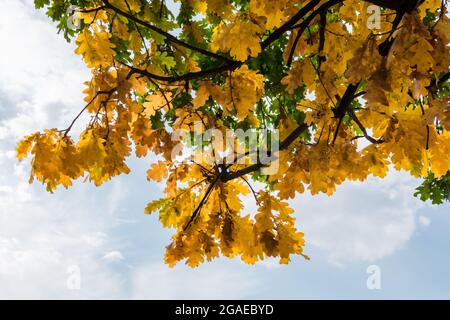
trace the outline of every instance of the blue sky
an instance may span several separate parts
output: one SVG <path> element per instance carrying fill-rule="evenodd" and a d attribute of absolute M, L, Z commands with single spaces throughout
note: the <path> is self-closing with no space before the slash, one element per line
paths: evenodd
<path fill-rule="evenodd" d="M 80 58 L 73 53 L 74 47 L 67 43 L 43 14 L 34 10 L 31 0 L 0 0 L 0 38 L 3 45 L 0 55 L 0 298 L 157 298 L 162 299 L 185 298 L 288 298 L 325 298 L 329 299 L 362 298 L 374 299 L 387 298 L 450 298 L 450 252 L 450 208 L 448 204 L 438 207 L 423 203 L 412 196 L 415 187 L 420 183 L 403 172 L 391 172 L 385 180 L 372 178 L 363 183 L 344 183 L 332 197 L 300 195 L 291 204 L 295 210 L 299 229 L 305 232 L 306 252 L 312 259 L 295 258 L 287 267 L 270 260 L 249 267 L 240 261 L 222 258 L 193 269 L 180 264 L 171 270 L 161 262 L 164 248 L 169 242 L 171 230 L 163 229 L 155 216 L 145 216 L 142 211 L 148 201 L 161 196 L 161 186 L 146 181 L 145 173 L 152 159 L 130 159 L 131 174 L 119 177 L 99 188 L 78 181 L 70 190 L 61 189 L 49 195 L 39 183 L 28 184 L 29 164 L 16 162 L 14 150 L 16 141 L 23 135 L 48 127 L 65 127 L 83 105 L 82 83 L 90 77 Z M 375 264 L 381 269 L 381 290 L 369 290 L 366 285 L 367 267 Z M 81 287 L 73 290 L 66 285 L 73 265 L 80 269 Z M 255 209 L 251 199 L 244 199 L 249 213 Z"/>

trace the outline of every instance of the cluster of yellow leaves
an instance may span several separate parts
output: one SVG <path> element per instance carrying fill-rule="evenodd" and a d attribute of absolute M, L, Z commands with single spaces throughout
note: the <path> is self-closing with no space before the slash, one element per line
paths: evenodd
<path fill-rule="evenodd" d="M 156 163 L 152 164 L 151 168 L 147 171 L 147 176 L 149 180 L 153 180 L 159 182 L 168 177 L 168 172 L 167 167 L 164 161 L 159 161 Z"/>
<path fill-rule="evenodd" d="M 305 122 L 311 125 L 315 124 L 319 127 L 315 132 L 316 144 L 298 147 L 307 155 L 303 163 L 296 165 L 303 156 L 297 154 L 283 161 L 291 161 L 296 170 L 286 168 L 287 175 L 270 177 L 275 181 L 279 181 L 277 187 L 282 197 L 293 197 L 295 192 L 285 190 L 296 181 L 302 182 L 292 189 L 302 193 L 305 183 L 313 193 L 320 192 L 332 193 L 335 185 L 346 179 L 363 179 L 370 173 L 381 177 L 385 176 L 389 163 L 397 169 L 407 170 L 415 176 L 427 176 L 429 169 L 438 177 L 445 175 L 449 168 L 449 158 L 438 151 L 444 149 L 442 141 L 446 141 L 449 114 L 448 97 L 440 98 L 429 92 L 433 76 L 437 78 L 443 72 L 447 72 L 450 63 L 448 23 L 448 18 L 442 17 L 431 30 L 424 25 L 417 14 L 405 15 L 394 36 L 392 47 L 387 57 L 382 57 L 379 52 L 379 45 L 386 40 L 385 36 L 377 36 L 369 31 L 365 24 L 358 23 L 357 6 L 351 8 L 351 1 L 342 6 L 339 12 L 343 17 L 351 21 L 355 29 L 350 37 L 346 25 L 336 23 L 328 25 L 331 34 L 325 39 L 324 54 L 326 60 L 322 63 L 320 81 L 315 86 L 313 101 L 303 101 L 296 107 L 302 111 L 308 111 Z M 361 83 L 367 108 L 356 113 L 365 129 L 372 131 L 375 138 L 383 140 L 383 144 L 369 146 L 358 152 L 354 147 L 358 144 L 350 139 L 354 133 L 348 125 L 343 125 L 337 129 L 338 123 L 332 112 L 336 104 L 333 100 L 337 93 L 341 97 L 348 83 L 357 84 Z M 296 62 L 283 80 L 287 93 L 292 93 L 303 82 L 300 63 Z M 336 131 L 338 135 L 335 145 L 330 146 L 330 135 L 333 139 Z M 436 121 L 446 129 L 441 133 L 436 126 Z M 420 100 L 421 107 L 412 105 Z M 299 56 L 306 52 L 296 51 Z M 365 39 L 359 36 L 361 34 L 365 35 Z M 445 32 L 442 26 L 447 26 Z"/>
<path fill-rule="evenodd" d="M 437 137 L 436 142 L 430 149 L 429 160 L 431 164 L 431 170 L 437 177 L 441 177 L 445 175 L 450 169 L 450 131 L 446 131 Z"/>
<path fill-rule="evenodd" d="M 294 62 L 294 66 L 288 71 L 286 76 L 282 79 L 281 83 L 286 85 L 286 91 L 292 95 L 296 89 L 302 85 L 305 84 L 309 90 L 313 90 L 315 71 L 309 59 L 302 59 L 304 60 Z"/>
<path fill-rule="evenodd" d="M 139 13 L 141 10 L 142 2 L 139 0 L 112 0 L 111 3 L 113 5 L 118 8 L 119 8 L 123 11 L 127 12 L 131 11 L 133 13 Z"/>
<path fill-rule="evenodd" d="M 228 23 L 221 22 L 219 26 L 215 28 L 210 46 L 212 50 L 216 52 L 220 50 L 224 52 L 228 52 L 239 61 L 246 61 L 248 57 L 256 57 L 261 52 L 260 39 L 260 35 L 264 30 L 257 24 L 251 20 L 244 17 L 236 16 L 234 20 Z"/>
<path fill-rule="evenodd" d="M 238 119 L 242 120 L 247 116 L 253 114 L 255 105 L 261 98 L 264 93 L 264 76 L 250 69 L 245 65 L 231 73 L 231 81 L 226 84 L 224 88 L 224 106 L 228 111 L 235 110 Z"/>
<path fill-rule="evenodd" d="M 165 108 L 166 110 L 171 107 L 170 106 L 171 95 L 170 93 L 166 94 L 157 93 L 155 94 L 151 94 L 146 97 L 146 101 L 143 105 L 144 109 L 144 114 L 148 117 L 150 117 L 154 115 L 156 111 L 161 110 L 159 109 Z"/>
<path fill-rule="evenodd" d="M 336 190 L 336 186 L 342 183 L 346 180 L 357 180 L 362 181 L 370 174 L 381 177 L 385 176 L 387 172 L 389 162 L 386 155 L 381 155 L 376 145 L 371 145 L 361 150 L 357 150 L 356 145 L 349 142 L 344 142 L 345 138 L 340 138 L 342 143 L 328 144 L 324 141 L 312 146 L 308 146 L 300 144 L 296 146 L 295 151 L 289 152 L 281 152 L 279 159 L 279 169 L 277 173 L 270 176 L 269 179 L 275 184 L 275 188 L 278 192 L 278 197 L 282 199 L 291 199 L 295 197 L 296 193 L 303 193 L 307 187 L 310 191 L 312 195 L 321 192 L 331 195 Z"/>
<path fill-rule="evenodd" d="M 250 2 L 249 9 L 250 13 L 255 15 L 261 18 L 265 21 L 265 29 L 271 29 L 275 27 L 279 27 L 283 21 L 293 13 L 295 9 L 294 7 L 295 3 L 294 1 L 284 0 L 271 0 L 265 1 L 251 0 Z"/>
<path fill-rule="evenodd" d="M 171 135 L 167 131 L 162 129 L 156 130 L 152 129 L 151 124 L 148 119 L 142 114 L 138 114 L 135 119 L 132 125 L 130 135 L 134 142 L 136 147 L 136 156 L 141 157 L 146 156 L 149 150 L 156 154 L 162 154 L 165 159 L 171 159 L 172 149 L 178 142 L 172 140 Z"/>
<path fill-rule="evenodd" d="M 355 84 L 359 83 L 362 79 L 366 79 L 376 71 L 381 61 L 381 57 L 378 51 L 378 46 L 376 41 L 374 37 L 371 35 L 362 47 L 357 49 L 352 59 L 348 60 L 348 68 L 345 75 L 350 83 Z"/>
<path fill-rule="evenodd" d="M 78 46 L 74 53 L 82 55 L 87 66 L 93 68 L 111 66 L 116 52 L 112 49 L 116 46 L 110 41 L 111 34 L 95 25 L 90 29 L 85 29 L 77 36 L 76 42 Z"/>
<path fill-rule="evenodd" d="M 136 77 L 128 77 L 126 71 L 122 68 L 108 68 L 104 70 L 94 69 L 92 81 L 86 83 L 87 87 L 85 91 L 87 104 L 86 109 L 94 115 L 89 127 L 80 134 L 79 138 L 76 142 L 67 134 L 72 125 L 66 130 L 46 130 L 42 133 L 38 132 L 26 137 L 17 144 L 17 155 L 20 160 L 24 159 L 29 153 L 33 156 L 30 181 L 35 178 L 47 185 L 47 190 L 52 191 L 59 185 L 66 187 L 70 186 L 74 180 L 84 176 L 98 186 L 115 176 L 130 171 L 124 160 L 131 154 L 131 138 L 136 147 L 136 156 L 145 156 L 149 149 L 156 154 L 161 154 L 167 158 L 171 158 L 171 147 L 176 143 L 164 129 L 154 130 L 142 111 L 143 107 L 131 99 L 131 92 L 147 93 L 145 87 Z"/>
<path fill-rule="evenodd" d="M 241 216 L 243 206 L 240 197 L 250 194 L 248 187 L 239 182 L 233 181 L 226 184 L 217 184 L 210 193 L 208 202 L 202 208 L 195 220 L 195 226 L 186 228 L 193 212 L 208 188 L 207 182 L 197 187 L 194 183 L 201 175 L 195 166 L 176 168 L 182 172 L 180 181 L 186 182 L 191 188 L 197 188 L 197 193 L 190 189 L 180 189 L 176 195 L 150 202 L 146 209 L 146 213 L 159 212 L 159 218 L 164 227 L 175 228 L 177 231 L 165 254 L 165 261 L 171 266 L 182 260 L 186 260 L 187 265 L 194 267 L 205 261 L 209 261 L 221 254 L 230 258 L 240 256 L 244 262 L 252 264 L 267 257 L 280 257 L 280 263 L 288 263 L 292 254 L 302 255 L 304 242 L 303 234 L 295 229 L 295 220 L 292 216 L 293 211 L 286 203 L 263 191 L 259 192 L 257 199 L 259 207 L 258 212 L 253 218 L 249 215 Z M 151 172 L 162 170 L 154 167 Z"/>
<path fill-rule="evenodd" d="M 189 3 L 190 7 L 197 12 L 204 14 L 208 14 L 214 17 L 218 16 L 222 18 L 228 18 L 232 13 L 232 9 L 233 9 L 228 0 L 186 0 L 187 3 Z"/>
<path fill-rule="evenodd" d="M 193 100 L 193 105 L 196 107 L 200 107 L 207 101 L 210 96 L 214 98 L 215 101 L 224 107 L 225 114 L 234 113 L 240 121 L 248 117 L 253 117 L 256 103 L 260 100 L 264 93 L 264 76 L 256 71 L 249 69 L 247 65 L 244 65 L 231 73 L 228 82 L 227 80 L 223 86 L 216 85 L 210 82 L 203 82 L 198 91 L 196 96 Z"/>
<path fill-rule="evenodd" d="M 115 131 L 107 140 L 98 135 L 101 133 L 93 128 L 82 133 L 79 141 L 75 144 L 71 139 L 66 137 L 61 133 L 54 130 L 46 130 L 42 133 L 38 133 L 25 137 L 25 139 L 19 142 L 17 149 L 19 159 L 25 158 L 30 151 L 33 157 L 30 182 L 35 178 L 45 184 L 48 191 L 54 191 L 58 185 L 62 185 L 66 188 L 72 184 L 72 181 L 88 173 L 87 178 L 98 186 L 112 177 L 124 173 L 128 173 L 129 169 L 124 161 L 131 151 L 128 140 L 120 136 Z M 119 140 L 114 143 L 115 139 Z"/>

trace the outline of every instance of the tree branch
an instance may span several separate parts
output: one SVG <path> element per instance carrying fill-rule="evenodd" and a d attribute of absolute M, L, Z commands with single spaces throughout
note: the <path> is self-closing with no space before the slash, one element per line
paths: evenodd
<path fill-rule="evenodd" d="M 301 19 L 317 5 L 320 1 L 321 0 L 313 0 L 309 2 L 303 7 L 289 20 L 279 28 L 277 29 L 272 33 L 262 42 L 261 47 L 263 49 L 267 48 L 270 44 L 277 40 L 280 37 L 287 31 L 289 30 Z M 339 0 L 342 1 L 344 0 Z"/>
<path fill-rule="evenodd" d="M 223 56 L 201 48 L 195 46 L 187 43 L 181 40 L 156 26 L 142 20 L 110 4 L 109 0 L 102 0 L 106 8 L 110 9 L 119 14 L 141 25 L 146 27 L 151 30 L 165 37 L 168 41 L 200 53 L 228 63 L 232 63 L 233 61 Z"/>
<path fill-rule="evenodd" d="M 205 77 L 206 76 L 214 74 L 218 74 L 227 71 L 234 70 L 243 64 L 242 62 L 234 61 L 231 64 L 225 65 L 207 70 L 204 70 L 195 72 L 191 72 L 178 76 L 163 76 L 159 75 L 131 66 L 119 61 L 122 64 L 130 69 L 132 74 L 139 74 L 151 78 L 151 79 L 163 81 L 171 83 L 181 81 L 187 81 Z"/>
<path fill-rule="evenodd" d="M 316 16 L 320 14 L 321 18 L 320 25 L 324 27 L 320 29 L 324 31 L 326 20 L 326 11 L 331 7 L 344 1 L 345 0 L 331 0 L 321 6 L 316 10 L 311 13 L 306 19 L 299 24 L 292 27 L 292 29 L 298 28 L 297 34 L 291 49 L 289 55 L 287 66 L 291 65 L 296 46 L 302 35 L 305 30 Z M 319 53 L 323 48 L 325 39 L 321 35 L 319 46 Z"/>
<path fill-rule="evenodd" d="M 221 180 L 222 182 L 226 182 L 245 175 L 251 173 L 260 169 L 266 165 L 258 161 L 258 163 L 249 166 L 243 169 L 233 172 L 226 172 L 222 175 Z M 279 150 L 286 150 L 309 126 L 304 123 L 299 126 L 287 137 L 281 142 L 279 146 Z"/>
<path fill-rule="evenodd" d="M 374 144 L 380 144 L 384 142 L 382 139 L 378 139 L 378 140 L 374 138 L 369 135 L 368 134 L 366 129 L 362 124 L 357 117 L 355 113 L 352 109 L 349 109 L 348 112 L 349 115 L 352 119 L 358 126 L 361 131 L 363 132 L 363 136 L 369 141 Z"/>
<path fill-rule="evenodd" d="M 113 89 L 106 91 L 98 91 L 94 96 L 77 115 L 72 121 L 69 126 L 65 129 L 64 130 L 60 130 L 60 132 L 64 132 L 64 136 L 66 137 L 75 123 L 85 110 L 96 100 L 99 95 L 104 95 L 102 94 L 111 95 L 115 90 L 116 92 L 117 88 L 113 88 Z"/>
<path fill-rule="evenodd" d="M 183 231 L 186 231 L 198 215 L 206 200 L 216 184 L 222 176 L 223 172 L 217 174 L 213 181 L 209 184 L 208 188 L 205 193 L 200 202 L 192 214 L 189 220 L 183 229 Z"/>

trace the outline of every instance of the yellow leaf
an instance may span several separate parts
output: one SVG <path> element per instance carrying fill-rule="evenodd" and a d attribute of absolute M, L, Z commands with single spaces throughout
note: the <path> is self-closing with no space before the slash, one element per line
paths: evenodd
<path fill-rule="evenodd" d="M 161 161 L 157 161 L 159 162 L 152 164 L 151 168 L 147 171 L 147 179 L 149 180 L 153 180 L 159 182 L 166 178 L 167 178 L 168 174 L 167 166 L 165 162 Z"/>
<path fill-rule="evenodd" d="M 197 92 L 195 97 L 192 101 L 194 107 L 198 108 L 204 105 L 205 103 L 209 98 L 210 94 L 206 86 L 207 85 L 202 84 Z"/>
<path fill-rule="evenodd" d="M 143 105 L 144 107 L 144 114 L 148 117 L 152 116 L 156 113 L 155 112 L 163 108 L 168 108 L 169 106 L 168 102 L 171 96 L 170 93 L 165 94 L 165 98 L 162 94 L 157 93 L 159 94 L 153 94 L 146 97 L 146 103 L 145 101 Z"/>
<path fill-rule="evenodd" d="M 85 29 L 77 36 L 76 42 L 78 46 L 74 53 L 82 55 L 85 61 L 88 66 L 93 68 L 102 66 L 105 67 L 111 65 L 116 52 L 112 49 L 115 48 L 115 44 L 111 43 L 110 39 L 111 35 L 107 32 L 98 30 L 98 27 L 94 27 L 92 31 Z"/>
<path fill-rule="evenodd" d="M 31 135 L 25 137 L 25 138 L 18 142 L 16 149 L 17 155 L 18 160 L 23 160 L 28 154 L 36 138 L 39 134 L 40 133 L 36 133 Z"/>
<path fill-rule="evenodd" d="M 263 30 L 259 26 L 251 21 L 245 21 L 237 18 L 232 22 L 226 25 L 223 22 L 214 29 L 211 45 L 211 49 L 214 51 L 220 50 L 225 52 L 230 51 L 230 54 L 240 61 L 246 61 L 248 57 L 256 57 L 261 52 L 260 41 L 260 34 Z"/>
<path fill-rule="evenodd" d="M 282 79 L 281 83 L 287 86 L 286 90 L 289 94 L 293 94 L 295 90 L 303 84 L 307 85 L 310 90 L 312 89 L 311 86 L 314 82 L 315 75 L 315 71 L 309 59 L 304 59 L 300 62 L 296 61 L 292 69 L 288 71 L 286 76 Z"/>
<path fill-rule="evenodd" d="M 226 108 L 230 111 L 235 110 L 239 119 L 241 120 L 254 112 L 255 105 L 260 99 L 264 92 L 264 76 L 254 71 L 249 69 L 247 65 L 243 65 L 243 66 L 231 73 L 231 85 L 228 80 L 225 89 L 225 94 L 227 97 Z"/>

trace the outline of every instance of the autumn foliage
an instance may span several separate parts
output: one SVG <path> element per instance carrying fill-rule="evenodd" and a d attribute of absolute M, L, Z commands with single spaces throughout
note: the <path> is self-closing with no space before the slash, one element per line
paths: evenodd
<path fill-rule="evenodd" d="M 296 0 L 183 0 L 172 3 L 161 0 L 35 0 L 36 6 L 45 9 L 67 38 L 75 42 L 77 51 L 93 74 L 84 91 L 86 105 L 74 113 L 74 120 L 67 128 L 46 130 L 26 136 L 17 146 L 18 159 L 23 159 L 31 153 L 31 178 L 42 182 L 50 192 L 60 185 L 67 187 L 76 179 L 84 177 L 98 186 L 117 175 L 130 172 L 125 160 L 133 153 L 139 158 L 153 153 L 147 179 L 165 183 L 164 198 L 152 200 L 144 210 L 149 214 L 158 214 L 162 225 L 176 230 L 167 248 L 164 260 L 171 266 L 182 260 L 192 267 L 219 256 L 239 257 L 248 264 L 269 257 L 278 257 L 281 263 L 288 263 L 293 255 L 303 255 L 304 237 L 297 229 L 292 209 L 287 201 L 304 192 L 332 194 L 338 185 L 347 180 L 365 180 L 369 175 L 384 177 L 390 167 L 409 172 L 412 176 L 430 179 L 420 192 L 423 199 L 430 198 L 431 188 L 447 188 L 450 165 L 449 52 L 450 26 L 445 3 L 437 0 Z M 194 135 L 213 128 L 222 131 L 242 129 L 279 130 L 279 150 L 268 150 L 278 161 L 278 169 L 273 174 L 265 174 L 263 162 L 243 163 L 235 160 L 210 163 L 198 154 L 208 149 L 216 155 L 225 152 L 222 142 L 195 143 Z M 78 137 L 72 134 L 73 125 L 83 113 L 91 114 L 91 119 Z M 245 212 L 242 202 L 242 196 L 252 196 L 257 206 L 257 212 Z M 68 9 L 72 3 L 78 7 L 79 28 L 70 28 L 68 23 L 73 17 Z M 181 144 L 194 152 L 191 157 L 174 157 L 172 151 Z M 237 157 L 249 158 L 253 151 L 245 142 L 238 141 L 243 150 Z M 181 129 L 189 134 L 176 139 L 173 133 Z"/>

